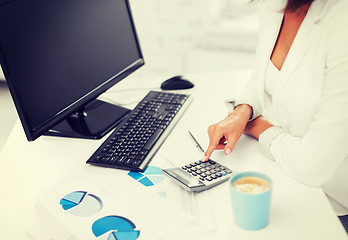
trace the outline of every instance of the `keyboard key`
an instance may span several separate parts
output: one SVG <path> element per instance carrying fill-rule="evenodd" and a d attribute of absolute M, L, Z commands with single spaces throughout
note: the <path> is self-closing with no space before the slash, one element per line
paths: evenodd
<path fill-rule="evenodd" d="M 116 159 L 116 163 L 120 165 L 123 165 L 123 161 L 127 158 L 125 156 L 121 156 Z"/>
<path fill-rule="evenodd" d="M 157 129 L 145 145 L 143 149 L 146 150 L 150 150 L 152 147 L 157 141 L 160 136 L 163 132 L 165 130 L 161 129 Z"/>
<path fill-rule="evenodd" d="M 133 159 L 128 157 L 129 158 L 125 158 L 127 159 L 122 163 L 126 166 L 130 166 L 132 162 Z"/>
<path fill-rule="evenodd" d="M 132 161 L 131 166 L 133 168 L 138 168 L 140 165 L 142 161 L 136 159 Z"/>

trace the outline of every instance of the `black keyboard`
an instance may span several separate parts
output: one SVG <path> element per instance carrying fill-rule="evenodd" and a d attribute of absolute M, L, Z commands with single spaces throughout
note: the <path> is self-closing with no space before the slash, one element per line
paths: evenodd
<path fill-rule="evenodd" d="M 116 128 L 91 157 L 86 162 L 93 165 L 138 171 L 143 171 L 147 166 L 161 145 L 187 108 L 192 98 L 188 95 L 163 92 L 150 91 L 137 105 L 131 112 Z"/>

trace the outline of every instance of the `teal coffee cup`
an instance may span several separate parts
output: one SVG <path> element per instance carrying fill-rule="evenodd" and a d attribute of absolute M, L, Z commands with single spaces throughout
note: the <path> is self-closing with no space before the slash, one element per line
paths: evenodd
<path fill-rule="evenodd" d="M 261 173 L 255 172 L 240 172 L 232 175 L 229 181 L 232 205 L 234 221 L 237 226 L 243 229 L 250 230 L 256 230 L 264 228 L 269 222 L 270 208 L 271 201 L 272 183 L 271 179 L 266 175 Z"/>

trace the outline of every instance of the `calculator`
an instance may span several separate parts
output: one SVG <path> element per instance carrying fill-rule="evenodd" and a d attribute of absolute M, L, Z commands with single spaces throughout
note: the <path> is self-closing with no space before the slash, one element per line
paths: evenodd
<path fill-rule="evenodd" d="M 163 169 L 163 173 L 171 179 L 176 183 L 185 189 L 191 192 L 200 192 L 208 189 L 215 186 L 228 180 L 232 173 L 230 169 L 210 159 L 208 161 L 204 161 L 200 160 L 180 167 L 171 168 L 167 169 Z"/>

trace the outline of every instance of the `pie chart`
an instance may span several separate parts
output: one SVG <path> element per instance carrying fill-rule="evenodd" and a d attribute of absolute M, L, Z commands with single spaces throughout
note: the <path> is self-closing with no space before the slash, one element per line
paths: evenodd
<path fill-rule="evenodd" d="M 131 171 L 127 174 L 131 177 L 136 180 L 140 183 L 147 187 L 152 186 L 161 182 L 165 179 L 165 177 L 162 172 L 162 169 L 158 167 L 152 166 L 148 166 L 145 170 L 144 172 L 139 172 Z"/>
<path fill-rule="evenodd" d="M 77 191 L 70 193 L 65 196 L 60 200 L 60 204 L 64 210 L 75 216 L 84 217 L 91 216 L 97 213 L 101 210 L 103 205 L 101 200 L 96 196 L 92 194 L 88 194 L 87 192 L 83 191 Z"/>
<path fill-rule="evenodd" d="M 135 240 L 139 237 L 140 233 L 140 231 L 139 230 L 135 230 L 136 227 L 133 222 L 126 218 L 125 217 L 112 215 L 113 216 L 107 216 L 99 219 L 93 223 L 92 228 L 93 233 L 98 239 L 113 240 Z"/>

